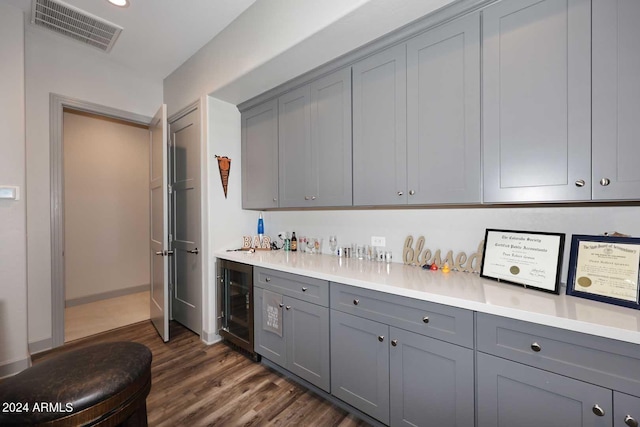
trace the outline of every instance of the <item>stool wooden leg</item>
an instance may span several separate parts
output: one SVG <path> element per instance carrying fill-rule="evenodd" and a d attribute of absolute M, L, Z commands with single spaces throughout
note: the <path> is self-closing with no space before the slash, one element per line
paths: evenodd
<path fill-rule="evenodd" d="M 148 425 L 147 420 L 147 416 L 146 399 L 135 412 L 126 420 L 120 425 L 123 427 L 147 427 Z"/>

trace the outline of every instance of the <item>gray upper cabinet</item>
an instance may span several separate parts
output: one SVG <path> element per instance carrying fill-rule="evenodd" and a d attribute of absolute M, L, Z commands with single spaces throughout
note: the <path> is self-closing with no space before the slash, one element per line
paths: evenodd
<path fill-rule="evenodd" d="M 243 112 L 241 117 L 242 127 L 241 151 L 242 157 L 242 204 L 244 209 L 254 209 L 278 207 L 278 107 L 277 100 L 272 100 Z"/>
<path fill-rule="evenodd" d="M 499 2 L 483 9 L 483 171 L 484 175 L 483 198 L 485 202 L 507 202 L 591 200 L 591 130 L 590 126 L 591 62 L 591 2 L 587 0 L 513 0 Z"/>
<path fill-rule="evenodd" d="M 413 204 L 458 203 L 477 203 L 481 202 L 480 144 L 480 13 L 474 13 L 470 15 L 429 31 L 408 41 L 407 46 L 407 145 L 408 203 Z"/>
<path fill-rule="evenodd" d="M 279 156 L 279 189 L 280 207 L 296 207 L 303 206 L 305 197 L 310 198 L 307 182 L 307 176 L 310 172 L 309 167 L 311 160 L 310 89 L 309 84 L 278 97 L 279 112 L 278 116 L 279 132 L 278 138 Z"/>
<path fill-rule="evenodd" d="M 406 174 L 406 45 L 402 44 L 384 50 L 353 65 L 353 205 L 391 205 L 407 203 Z"/>
<path fill-rule="evenodd" d="M 310 206 L 352 206 L 352 147 L 351 124 L 352 115 L 351 94 L 351 68 L 347 67 L 311 83 L 311 175 L 309 179 L 311 200 Z"/>
<path fill-rule="evenodd" d="M 593 1 L 593 45 L 592 49 L 593 61 L 593 123 L 592 127 L 593 161 L 593 200 L 617 200 L 640 199 L 640 168 L 637 163 L 640 158 L 640 28 L 640 2 L 633 0 L 617 0 L 603 1 Z"/>
<path fill-rule="evenodd" d="M 351 68 L 345 68 L 285 94 L 278 99 L 279 109 L 279 181 L 280 207 L 348 206 L 352 204 L 351 137 Z"/>

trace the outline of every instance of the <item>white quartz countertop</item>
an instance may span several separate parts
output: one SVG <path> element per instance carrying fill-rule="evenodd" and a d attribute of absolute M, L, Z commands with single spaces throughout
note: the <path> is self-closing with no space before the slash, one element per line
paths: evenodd
<path fill-rule="evenodd" d="M 235 252 L 218 251 L 214 255 L 219 258 L 271 269 L 418 299 L 560 328 L 633 343 L 640 344 L 640 311 L 576 297 L 564 295 L 565 287 L 561 288 L 561 295 L 551 294 L 482 278 L 473 273 L 429 271 L 416 266 L 411 266 L 398 263 L 386 263 L 344 258 L 328 255 L 316 255 L 297 252 L 279 251 Z"/>

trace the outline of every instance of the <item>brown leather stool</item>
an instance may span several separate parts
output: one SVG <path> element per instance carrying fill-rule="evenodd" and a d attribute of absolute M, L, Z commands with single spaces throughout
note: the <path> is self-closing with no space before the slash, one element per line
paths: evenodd
<path fill-rule="evenodd" d="M 0 383 L 0 425 L 94 426 L 147 426 L 146 399 L 151 387 L 151 351 L 142 344 L 130 342 L 115 342 L 98 344 L 59 355 L 39 363 Z"/>

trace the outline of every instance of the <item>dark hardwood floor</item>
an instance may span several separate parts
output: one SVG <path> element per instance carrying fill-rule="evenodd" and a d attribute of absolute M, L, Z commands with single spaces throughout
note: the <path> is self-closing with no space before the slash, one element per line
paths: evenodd
<path fill-rule="evenodd" d="M 349 414 L 301 386 L 259 363 L 254 362 L 222 343 L 207 345 L 200 341 L 199 337 L 179 324 L 172 321 L 170 328 L 171 340 L 167 343 L 162 342 L 151 323 L 147 321 L 66 344 L 60 348 L 33 356 L 34 364 L 60 353 L 96 343 L 116 341 L 133 341 L 141 343 L 150 348 L 153 354 L 152 371 L 152 388 L 147 400 L 148 421 L 150 426 L 363 426 L 368 424 Z"/>

